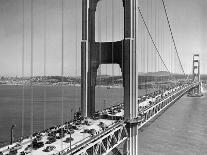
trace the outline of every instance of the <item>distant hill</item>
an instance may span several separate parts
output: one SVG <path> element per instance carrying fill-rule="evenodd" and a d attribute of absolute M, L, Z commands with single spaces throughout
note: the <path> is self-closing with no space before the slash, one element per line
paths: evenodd
<path fill-rule="evenodd" d="M 160 71 L 156 72 L 152 72 L 144 73 L 140 72 L 139 71 L 138 76 L 169 76 L 170 74 L 170 72 L 166 71 Z"/>
<path fill-rule="evenodd" d="M 63 76 L 65 77 L 57 76 L 36 76 L 32 77 L 1 77 L 0 80 L 0 84 L 31 84 L 31 82 L 34 84 L 43 84 L 41 85 L 48 84 L 46 85 L 55 84 L 61 84 L 62 82 L 67 85 L 68 84 L 81 84 L 81 76 L 75 76 L 77 77 L 71 76 Z M 160 71 L 156 72 L 152 72 L 144 73 L 139 72 L 138 75 L 139 84 L 141 84 L 151 82 L 163 82 L 167 81 L 172 80 L 172 78 L 170 72 L 164 71 Z M 123 80 L 122 76 L 101 75 L 97 75 L 96 84 L 99 85 L 121 85 L 123 84 Z M 185 78 L 183 75 L 175 74 L 172 75 L 177 79 Z M 202 74 L 201 79 L 206 79 L 207 81 L 207 75 L 203 75 Z"/>

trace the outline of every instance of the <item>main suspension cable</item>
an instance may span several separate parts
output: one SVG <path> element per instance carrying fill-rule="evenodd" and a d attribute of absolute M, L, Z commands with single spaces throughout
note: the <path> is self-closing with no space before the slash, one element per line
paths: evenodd
<path fill-rule="evenodd" d="M 164 0 L 162 0 L 162 2 L 164 10 L 167 20 L 168 25 L 170 32 L 173 43 L 177 57 L 178 57 L 179 63 L 181 67 L 183 73 L 185 76 L 185 72 L 182 65 L 178 52 L 174 38 L 173 32 L 172 31 L 171 26 L 168 15 L 166 7 Z"/>
<path fill-rule="evenodd" d="M 145 21 L 141 10 L 139 6 L 138 5 L 138 10 L 144 25 L 145 25 L 145 27 L 150 38 L 156 51 L 158 54 L 160 59 L 168 72 L 170 73 L 169 70 L 166 65 L 157 47 L 154 40 L 153 39 L 149 29 Z"/>

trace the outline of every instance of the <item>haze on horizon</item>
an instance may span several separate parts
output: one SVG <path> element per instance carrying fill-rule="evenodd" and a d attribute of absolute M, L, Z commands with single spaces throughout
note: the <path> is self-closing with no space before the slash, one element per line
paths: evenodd
<path fill-rule="evenodd" d="M 23 23 L 22 4 L 23 0 L 0 0 L 0 55 L 0 76 L 22 76 L 22 51 L 24 46 L 24 75 L 28 77 L 31 73 L 31 12 L 30 7 L 31 0 L 25 0 L 24 7 L 25 16 L 24 19 L 24 44 L 22 38 L 22 29 Z M 207 67 L 205 64 L 207 61 L 207 43 L 207 0 L 165 0 L 171 24 L 178 50 L 184 69 L 187 74 L 191 73 L 192 69 L 192 55 L 199 52 L 201 61 L 201 74 L 207 74 Z M 44 0 L 34 0 L 34 6 L 33 10 L 34 14 L 33 23 L 34 30 L 33 41 L 33 75 L 44 75 L 44 20 L 46 24 L 46 69 L 45 71 L 46 75 L 61 75 L 61 49 L 62 45 L 61 24 L 61 0 L 46 0 L 47 4 L 45 9 Z M 64 0 L 64 76 L 76 76 L 80 75 L 81 56 L 80 52 L 81 48 L 81 5 L 82 0 Z M 107 41 L 112 40 L 112 16 L 111 18 L 112 11 L 111 0 L 102 0 L 97 9 L 97 15 L 100 19 L 98 25 L 102 25 L 98 36 L 96 36 L 97 40 Z M 114 25 L 113 40 L 119 40 L 123 39 L 123 15 L 122 0 L 114 0 L 114 17 Z M 101 75 L 112 74 L 112 69 L 108 66 L 102 65 Z M 114 75 L 120 75 L 121 71 L 118 65 L 114 65 Z M 44 13 L 46 13 L 46 22 L 44 19 Z"/>

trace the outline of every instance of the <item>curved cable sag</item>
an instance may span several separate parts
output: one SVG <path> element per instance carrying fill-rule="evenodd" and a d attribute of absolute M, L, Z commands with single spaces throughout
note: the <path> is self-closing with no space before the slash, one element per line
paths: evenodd
<path fill-rule="evenodd" d="M 185 73 L 180 59 L 177 48 L 175 42 L 171 27 L 169 19 L 167 12 L 166 6 L 164 0 L 162 0 L 162 2 L 165 13 L 167 20 L 168 25 L 170 32 L 172 40 L 174 45 L 175 51 L 179 61 L 183 74 L 185 75 Z"/>
<path fill-rule="evenodd" d="M 171 74 L 164 61 L 156 45 L 154 40 L 153 39 L 149 29 L 146 23 L 141 10 L 139 6 L 138 9 L 138 10 L 144 25 L 151 40 L 153 45 L 161 60 L 163 64 L 167 71 Z"/>

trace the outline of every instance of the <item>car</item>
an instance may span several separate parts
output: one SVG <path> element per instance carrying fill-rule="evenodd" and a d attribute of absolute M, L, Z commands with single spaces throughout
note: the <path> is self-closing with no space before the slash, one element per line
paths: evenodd
<path fill-rule="evenodd" d="M 45 142 L 45 144 L 51 144 L 52 142 L 48 140 L 48 141 Z"/>
<path fill-rule="evenodd" d="M 33 149 L 37 149 L 43 147 L 44 145 L 44 143 L 42 142 L 33 142 L 32 145 Z"/>
<path fill-rule="evenodd" d="M 100 122 L 98 126 L 103 130 L 104 130 L 108 127 L 107 126 L 105 123 L 101 122 Z"/>
<path fill-rule="evenodd" d="M 88 133 L 92 135 L 90 136 L 93 136 L 97 134 L 97 131 L 94 129 L 90 129 Z"/>
<path fill-rule="evenodd" d="M 74 129 L 70 129 L 66 132 L 69 134 L 73 134 L 75 132 Z"/>
<path fill-rule="evenodd" d="M 19 153 L 21 154 L 19 155 L 25 155 L 27 154 L 23 151 Z"/>
<path fill-rule="evenodd" d="M 17 149 L 13 150 L 10 150 L 9 155 L 16 155 L 17 153 Z"/>
<path fill-rule="evenodd" d="M 74 138 L 70 137 L 66 138 L 66 140 L 64 142 L 68 143 L 74 140 Z"/>
<path fill-rule="evenodd" d="M 47 140 L 46 144 L 50 144 L 56 141 L 56 137 L 50 136 L 52 137 L 48 137 L 48 142 Z"/>
<path fill-rule="evenodd" d="M 26 155 L 27 154 L 28 154 L 32 152 L 32 148 L 29 149 L 24 151 Z"/>
<path fill-rule="evenodd" d="M 56 148 L 55 146 L 48 146 L 42 151 L 49 152 L 50 152 Z"/>
<path fill-rule="evenodd" d="M 77 130 L 78 130 L 80 129 L 76 126 L 74 125 L 73 124 L 72 129 Z"/>
<path fill-rule="evenodd" d="M 90 129 L 85 129 L 81 132 L 84 133 L 89 133 Z"/>
<path fill-rule="evenodd" d="M 42 141 L 37 143 L 37 147 L 40 148 L 44 146 L 44 143 Z"/>
<path fill-rule="evenodd" d="M 37 135 L 36 137 L 37 141 L 38 141 L 42 140 L 42 136 L 41 135 Z"/>
<path fill-rule="evenodd" d="M 15 143 L 17 144 L 13 147 L 12 148 L 17 150 L 22 148 L 22 144 L 20 143 Z"/>
<path fill-rule="evenodd" d="M 24 153 L 27 154 L 28 154 L 32 152 L 32 148 L 31 145 L 29 145 L 25 148 Z"/>

